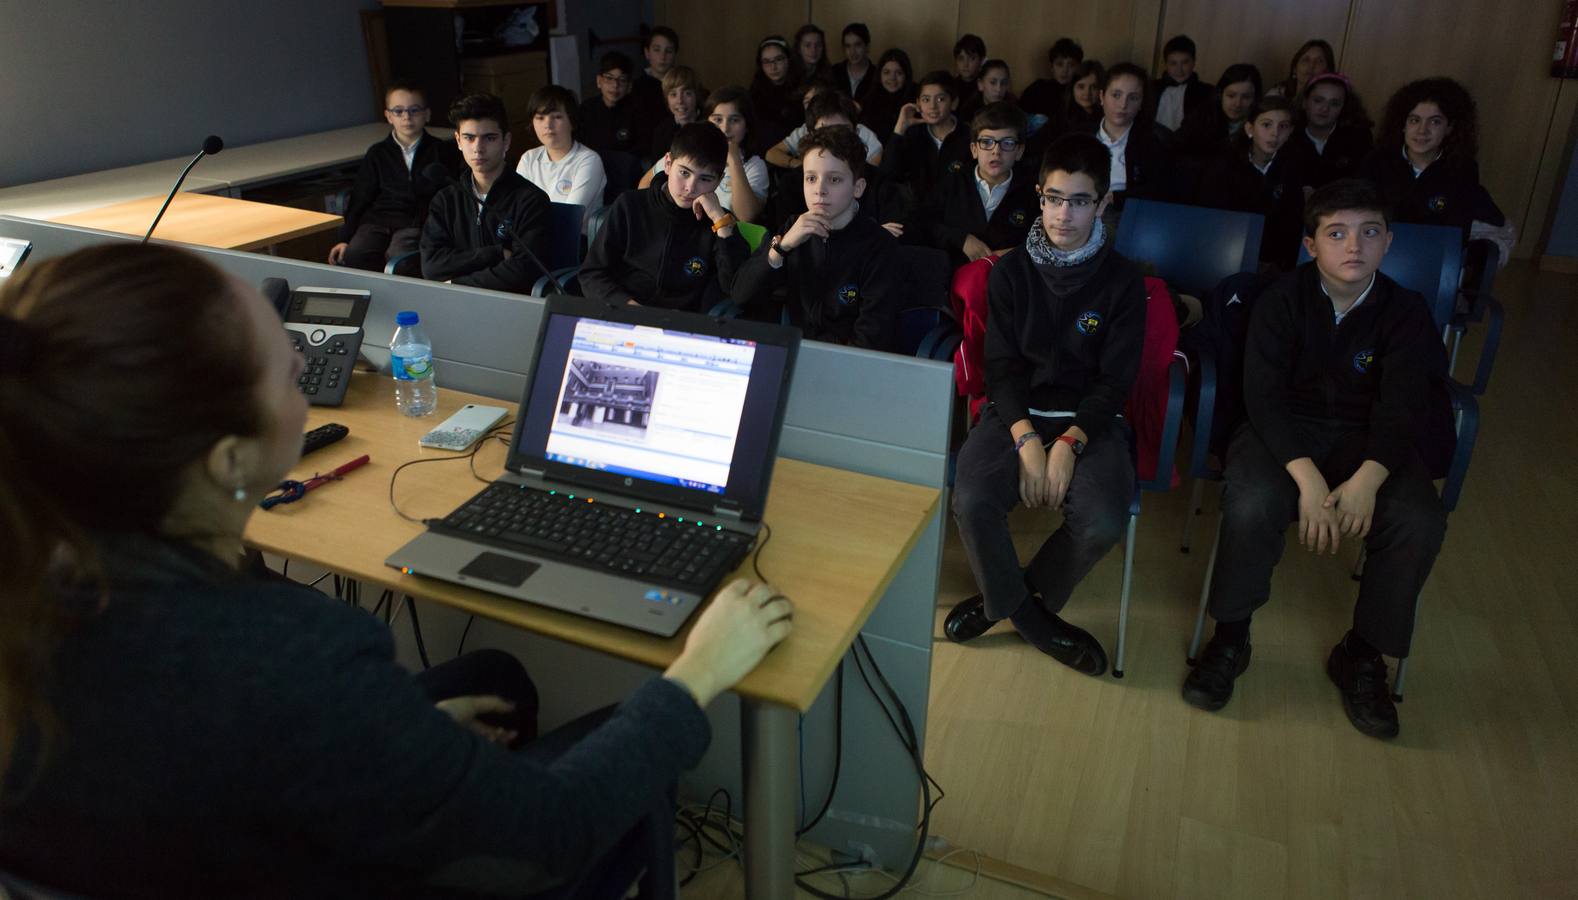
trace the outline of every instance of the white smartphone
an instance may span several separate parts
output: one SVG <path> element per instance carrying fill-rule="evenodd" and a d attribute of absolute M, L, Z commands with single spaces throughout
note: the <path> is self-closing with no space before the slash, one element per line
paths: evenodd
<path fill-rule="evenodd" d="M 501 407 L 467 404 L 419 440 L 419 444 L 424 447 L 455 451 L 466 450 L 479 440 L 507 414 L 507 410 Z"/>

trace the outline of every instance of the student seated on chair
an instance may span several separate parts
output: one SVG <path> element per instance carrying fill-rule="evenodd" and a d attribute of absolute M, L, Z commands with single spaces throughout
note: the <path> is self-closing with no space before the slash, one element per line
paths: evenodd
<path fill-rule="evenodd" d="M 755 222 L 761 217 L 770 188 L 767 163 L 759 156 L 751 155 L 747 158 L 751 144 L 750 130 L 752 117 L 751 101 L 747 89 L 735 86 L 725 86 L 711 93 L 703 109 L 703 117 L 720 130 L 728 140 L 728 159 L 715 191 L 719 204 L 742 221 Z M 659 177 L 666 178 L 667 157 L 658 160 L 642 177 L 637 187 L 647 188 Z M 734 185 L 745 185 L 737 194 Z"/>
<path fill-rule="evenodd" d="M 1347 76 L 1334 72 L 1313 76 L 1301 93 L 1295 111 L 1295 129 L 1290 148 L 1305 159 L 1306 184 L 1317 187 L 1338 179 L 1357 176 L 1364 161 L 1373 148 L 1373 125 Z"/>
<path fill-rule="evenodd" d="M 645 69 L 635 75 L 631 90 L 631 96 L 635 109 L 639 153 L 644 156 L 651 145 L 658 128 L 671 117 L 664 79 L 676 65 L 679 48 L 679 36 L 671 27 L 660 25 L 655 27 L 642 38 L 642 51 Z"/>
<path fill-rule="evenodd" d="M 243 531 L 259 503 L 298 464 L 308 407 L 296 385 L 302 358 L 286 340 L 274 309 L 252 288 L 191 253 L 161 245 L 105 244 L 29 266 L 0 290 L 0 564 L 6 579 L 0 595 L 0 856 L 8 873 L 75 897 L 386 897 L 521 896 L 555 888 L 564 896 L 622 897 L 649 855 L 639 845 L 648 833 L 673 833 L 670 794 L 680 773 L 698 763 L 710 739 L 704 706 L 744 676 L 790 629 L 790 607 L 765 586 L 738 581 L 723 589 L 700 614 L 677 660 L 612 710 L 535 741 L 537 693 L 518 660 L 498 650 L 473 652 L 414 675 L 398 664 L 389 628 L 366 611 L 243 562 Z"/>
<path fill-rule="evenodd" d="M 1048 119 L 1048 127 L 1058 128 L 1066 99 L 1073 83 L 1075 70 L 1084 59 L 1083 47 L 1076 41 L 1067 37 L 1060 37 L 1049 48 L 1047 57 L 1051 72 L 1051 78 L 1037 79 L 1029 84 L 1020 97 L 1020 105 L 1027 115 L 1042 115 Z"/>
<path fill-rule="evenodd" d="M 1172 168 L 1170 156 L 1155 125 L 1149 119 L 1146 104 L 1147 81 L 1144 70 L 1130 63 L 1119 63 L 1106 71 L 1099 97 L 1101 115 L 1099 119 L 1079 127 L 1078 131 L 1094 134 L 1107 146 L 1112 156 L 1111 186 L 1114 211 L 1120 209 L 1125 199 L 1131 196 L 1168 200 L 1172 190 Z"/>
<path fill-rule="evenodd" d="M 611 303 L 630 303 L 702 312 L 731 294 L 738 270 L 751 251 L 735 227 L 736 217 L 722 207 L 715 192 L 726 163 L 729 142 L 720 130 L 711 123 L 694 123 L 680 127 L 665 158 L 667 179 L 646 189 L 622 193 L 611 206 L 578 275 L 585 296 Z"/>
<path fill-rule="evenodd" d="M 620 52 L 608 52 L 601 57 L 596 81 L 598 93 L 581 104 L 576 125 L 576 138 L 598 153 L 612 152 L 639 153 L 635 102 L 630 96 L 633 65 L 629 57 Z"/>
<path fill-rule="evenodd" d="M 960 109 L 971 105 L 975 102 L 974 97 L 979 91 L 978 83 L 983 65 L 987 57 L 985 41 L 977 35 L 968 33 L 960 36 L 953 49 L 954 71 L 952 75 L 953 87 L 951 94 L 956 112 Z"/>
<path fill-rule="evenodd" d="M 892 133 L 900 110 L 914 96 L 913 70 L 908 54 L 901 49 L 894 48 L 884 52 L 875 65 L 874 84 L 860 103 L 860 124 L 865 125 L 885 140 L 887 135 Z"/>
<path fill-rule="evenodd" d="M 865 23 L 856 22 L 845 25 L 841 35 L 841 42 L 844 53 L 844 60 L 832 68 L 832 76 L 839 91 L 864 107 L 868 95 L 875 89 L 878 73 L 870 58 L 871 34 Z"/>
<path fill-rule="evenodd" d="M 1264 218 L 1260 248 L 1261 264 L 1284 271 L 1292 269 L 1296 261 L 1299 242 L 1304 231 L 1303 214 L 1307 179 L 1305 175 L 1306 157 L 1286 147 L 1294 129 L 1291 103 L 1284 97 L 1272 96 L 1256 105 L 1228 149 L 1206 167 L 1195 202 L 1200 206 L 1261 214 Z"/>
<path fill-rule="evenodd" d="M 1191 117 L 1210 112 L 1214 93 L 1214 86 L 1201 80 L 1196 71 L 1196 44 L 1186 35 L 1180 34 L 1169 39 L 1164 47 L 1165 72 L 1153 84 L 1156 100 L 1155 123 L 1176 133 L 1188 123 Z"/>
<path fill-rule="evenodd" d="M 385 93 L 385 117 L 393 129 L 387 138 L 369 147 L 360 166 L 345 214 L 339 241 L 329 250 L 328 263 L 380 272 L 389 259 L 416 251 L 431 198 L 445 183 L 428 177 L 424 170 L 437 163 L 452 179 L 465 168 L 456 146 L 428 134 L 429 111 L 420 88 L 409 82 L 394 82 Z"/>
<path fill-rule="evenodd" d="M 460 99 L 450 108 L 450 121 L 455 124 L 455 137 L 469 170 L 463 178 L 435 194 L 421 240 L 422 271 L 425 279 L 526 294 L 545 272 L 539 263 L 545 246 L 551 201 L 543 190 L 507 168 L 506 157 L 510 144 L 509 122 L 502 100 L 490 94 L 475 94 Z"/>
<path fill-rule="evenodd" d="M 516 168 L 517 173 L 544 191 L 552 202 L 585 206 L 585 221 L 602 206 L 607 179 L 602 161 L 597 153 L 574 138 L 578 125 L 575 119 L 575 97 L 568 89 L 555 85 L 547 85 L 533 92 L 528 102 L 535 135 L 541 145 L 523 152 Z"/>
<path fill-rule="evenodd" d="M 892 135 L 888 137 L 881 170 L 885 178 L 906 186 L 917 202 L 924 202 L 944 175 L 967 168 L 971 160 L 968 130 L 962 127 L 954 113 L 954 82 L 951 74 L 938 70 L 923 76 L 917 87 L 916 100 L 901 107 Z"/>
<path fill-rule="evenodd" d="M 767 151 L 766 162 L 781 168 L 798 168 L 802 162 L 801 141 L 810 130 L 841 124 L 854 129 L 865 149 L 867 163 L 874 167 L 880 166 L 884 150 L 881 139 L 865 125 L 858 123 L 859 112 L 851 98 L 832 90 L 821 90 L 806 104 L 806 121 L 775 146 Z"/>
<path fill-rule="evenodd" d="M 1109 198 L 1110 156 L 1103 144 L 1089 135 L 1069 135 L 1050 146 L 1038 173 L 1042 214 L 1021 248 L 1004 256 L 989 274 L 984 366 L 987 404 L 959 453 L 952 505 L 962 542 L 981 593 L 958 604 L 946 619 L 945 634 L 957 643 L 972 640 L 1006 618 L 1031 645 L 1084 674 L 1099 675 L 1107 669 L 1107 656 L 1094 636 L 1058 617 L 1077 585 L 1124 534 L 1136 477 L 1130 449 L 1130 429 L 1120 415 L 1139 369 L 1148 304 L 1140 270 L 1116 252 L 1100 218 Z M 1021 566 L 1008 523 L 1008 512 L 1020 505 L 1062 510 L 1063 525 L 1045 541 L 1026 566 Z"/>
<path fill-rule="evenodd" d="M 850 128 L 837 126 L 815 129 L 801 139 L 803 190 L 807 211 L 788 220 L 780 232 L 762 245 L 739 271 L 734 298 L 748 306 L 765 304 L 775 287 L 788 284 L 792 319 L 800 323 L 807 338 L 869 349 L 892 349 L 897 305 L 897 240 L 861 210 L 859 199 L 867 189 L 865 149 Z"/>
<path fill-rule="evenodd" d="M 1404 85 L 1389 99 L 1379 132 L 1377 145 L 1361 166 L 1361 176 L 1376 182 L 1400 223 L 1445 225 L 1459 228 L 1467 239 L 1475 221 L 1501 228 L 1507 220 L 1481 183 L 1477 161 L 1477 107 L 1471 95 L 1460 83 L 1448 78 L 1426 78 Z"/>
<path fill-rule="evenodd" d="M 1239 426 L 1226 453 L 1223 517 L 1208 609 L 1217 624 L 1212 638 L 1182 686 L 1185 701 L 1208 711 L 1222 708 L 1250 662 L 1250 616 L 1270 599 L 1272 572 L 1282 555 L 1288 523 L 1297 523 L 1298 542 L 1313 553 L 1336 553 L 1343 538 L 1362 541 L 1368 553 L 1351 627 L 1329 654 L 1326 665 L 1349 719 L 1358 730 L 1373 737 L 1395 737 L 1399 728 L 1381 655 L 1408 656 L 1417 601 L 1444 538 L 1445 512 L 1416 446 L 1430 411 L 1432 373 L 1445 371 L 1444 351 L 1425 299 L 1377 271 L 1392 239 L 1382 197 L 1371 183 L 1350 178 L 1319 188 L 1306 203 L 1304 246 L 1314 259 L 1263 292 L 1253 308 L 1244 354 L 1244 394 L 1248 421 Z"/>
<path fill-rule="evenodd" d="M 1010 68 L 1007 62 L 1001 59 L 993 58 L 982 63 L 976 83 L 976 90 L 968 102 L 959 106 L 956 112 L 962 121 L 971 121 L 982 108 L 993 103 L 1008 102 L 1017 107 L 1019 102 L 1012 92 L 1012 77 Z"/>
<path fill-rule="evenodd" d="M 676 131 L 683 125 L 700 121 L 700 104 L 707 94 L 698 74 L 689 66 L 676 66 L 663 76 L 663 86 L 668 114 L 655 125 L 649 143 L 649 155 L 642 158 L 649 159 L 661 157 L 667 150 Z"/>
<path fill-rule="evenodd" d="M 970 122 L 972 168 L 945 176 L 934 192 L 932 206 L 920 214 L 929 244 L 948 252 L 953 267 L 993 254 L 1001 255 L 1023 244 L 1027 231 L 1036 220 L 1038 208 L 1035 173 L 1016 170 L 1025 148 L 1025 115 L 1009 102 L 999 102 L 983 107 Z"/>

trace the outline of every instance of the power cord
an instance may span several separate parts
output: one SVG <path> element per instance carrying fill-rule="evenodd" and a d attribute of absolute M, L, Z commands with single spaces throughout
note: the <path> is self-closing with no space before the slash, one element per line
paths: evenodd
<path fill-rule="evenodd" d="M 412 630 L 418 654 L 424 670 L 431 668 L 420 626 L 414 598 L 408 594 L 403 596 L 406 608 L 409 612 L 412 625 Z"/>
<path fill-rule="evenodd" d="M 501 437 L 500 431 L 512 427 L 513 419 L 509 419 L 496 425 L 482 436 L 468 453 L 452 456 L 429 457 L 410 460 L 397 466 L 390 476 L 388 497 L 391 507 L 398 516 L 410 522 L 426 525 L 432 519 L 420 519 L 406 513 L 400 509 L 395 498 L 395 487 L 397 478 L 401 471 L 415 464 L 466 460 L 474 478 L 488 484 L 494 483 L 477 474 L 474 465 L 474 458 L 481 449 L 488 444 L 490 438 Z M 508 446 L 509 441 L 505 440 L 501 442 Z"/>

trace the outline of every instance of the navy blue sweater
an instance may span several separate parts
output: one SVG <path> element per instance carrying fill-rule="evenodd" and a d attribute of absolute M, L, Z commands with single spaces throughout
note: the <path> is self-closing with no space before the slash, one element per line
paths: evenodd
<path fill-rule="evenodd" d="M 41 766 L 35 740 L 24 740 L 0 798 L 0 866 L 30 880 L 90 896 L 144 897 L 433 896 L 448 890 L 531 892 L 563 880 L 607 852 L 702 754 L 710 738 L 707 720 L 688 693 L 671 681 L 656 678 L 635 692 L 610 720 L 551 763 L 508 752 L 451 721 L 396 662 L 390 632 L 372 616 L 303 587 L 239 574 L 197 551 L 143 537 L 118 541 L 107 551 L 108 597 L 58 648 L 44 684 L 60 725 Z M 87 612 L 97 606 L 97 592 L 67 593 L 63 601 Z"/>

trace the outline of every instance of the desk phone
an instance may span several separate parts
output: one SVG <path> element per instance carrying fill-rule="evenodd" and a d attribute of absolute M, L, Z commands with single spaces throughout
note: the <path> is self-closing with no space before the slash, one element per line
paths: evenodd
<path fill-rule="evenodd" d="M 353 367 L 358 358 L 364 335 L 363 326 L 370 299 L 370 292 L 365 290 L 315 287 L 302 287 L 291 290 L 284 314 L 284 325 L 298 351 L 305 355 L 306 368 L 297 383 L 312 405 L 337 406 L 343 404 Z"/>

